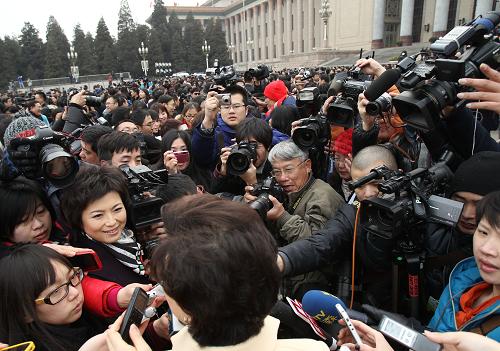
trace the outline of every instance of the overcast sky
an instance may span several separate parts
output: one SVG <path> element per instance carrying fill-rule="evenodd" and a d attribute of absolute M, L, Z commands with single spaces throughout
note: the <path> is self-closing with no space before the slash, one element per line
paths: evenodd
<path fill-rule="evenodd" d="M 101 16 L 104 17 L 106 23 L 112 35 L 116 38 L 117 30 L 118 14 L 121 0 L 51 0 L 47 1 L 33 0 L 16 0 L 2 3 L 4 9 L 2 19 L 0 22 L 0 37 L 9 36 L 16 36 L 20 35 L 24 22 L 30 22 L 39 30 L 41 39 L 45 41 L 46 26 L 50 15 L 54 16 L 64 31 L 69 40 L 72 41 L 73 37 L 73 29 L 78 22 L 85 32 L 89 31 L 95 36 L 96 27 Z M 128 0 L 132 15 L 135 21 L 140 24 L 144 24 L 146 19 L 152 13 L 154 0 Z M 176 3 L 181 6 L 191 6 L 204 1 L 200 0 L 164 0 L 165 4 L 170 6 Z"/>

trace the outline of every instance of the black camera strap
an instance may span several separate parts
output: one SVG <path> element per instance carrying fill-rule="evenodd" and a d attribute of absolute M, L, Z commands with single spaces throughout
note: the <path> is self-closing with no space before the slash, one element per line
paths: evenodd
<path fill-rule="evenodd" d="M 304 196 L 311 187 L 312 185 L 315 181 L 315 180 L 311 175 L 311 179 L 309 181 L 302 190 L 300 195 L 293 203 L 289 208 L 289 210 L 288 212 L 293 215 L 296 209 L 300 203 Z"/>

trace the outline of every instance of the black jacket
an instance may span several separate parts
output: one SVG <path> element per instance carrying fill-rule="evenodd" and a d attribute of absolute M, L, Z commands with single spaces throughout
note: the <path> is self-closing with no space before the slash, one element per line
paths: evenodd
<path fill-rule="evenodd" d="M 324 229 L 318 231 L 309 237 L 292 243 L 279 249 L 279 253 L 283 258 L 285 265 L 284 275 L 291 276 L 315 270 L 332 265 L 338 267 L 347 260 L 351 260 L 355 218 L 357 209 L 354 205 L 346 204 L 337 211 L 335 217 L 329 220 Z M 361 282 L 363 292 L 362 303 L 368 303 L 382 309 L 390 309 L 390 303 L 392 280 L 391 269 L 393 260 L 392 253 L 395 243 L 391 240 L 386 240 L 367 232 L 362 228 L 358 226 L 356 239 L 355 268 L 356 285 Z M 430 223 L 426 225 L 424 237 L 424 252 L 427 257 L 434 257 L 454 253 L 446 259 L 439 261 L 429 258 L 429 269 L 426 268 L 426 294 L 438 298 L 447 282 L 450 270 L 460 258 L 470 256 L 472 245 L 472 238 L 451 228 L 436 224 Z M 462 252 L 455 256 L 456 251 Z"/>
<path fill-rule="evenodd" d="M 238 176 L 228 175 L 226 176 L 222 176 L 215 178 L 212 190 L 212 193 L 229 193 L 235 195 L 244 195 L 245 191 L 244 189 L 246 185 L 245 181 Z M 271 175 L 272 167 L 271 163 L 267 160 L 266 160 L 261 174 L 257 174 L 257 181 L 259 182 L 263 180 Z"/>
<path fill-rule="evenodd" d="M 80 128 L 83 125 L 88 125 L 92 123 L 84 113 L 81 107 L 77 104 L 71 103 L 68 108 L 67 116 L 66 121 L 63 128 L 63 133 L 72 133 L 76 129 Z"/>

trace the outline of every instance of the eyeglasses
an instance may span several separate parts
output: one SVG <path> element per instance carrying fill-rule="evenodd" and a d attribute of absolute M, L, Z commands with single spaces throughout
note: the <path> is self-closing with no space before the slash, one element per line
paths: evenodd
<path fill-rule="evenodd" d="M 289 166 L 283 169 L 273 169 L 271 172 L 272 176 L 273 176 L 276 178 L 280 177 L 283 175 L 290 176 L 288 175 L 294 174 L 295 171 L 303 164 L 307 161 L 307 159 L 294 166 Z"/>
<path fill-rule="evenodd" d="M 235 110 L 236 110 L 246 106 L 247 105 L 241 104 L 233 104 L 231 105 L 221 105 L 221 111 L 229 111 L 232 107 L 234 111 Z"/>
<path fill-rule="evenodd" d="M 48 294 L 45 298 L 40 298 L 35 300 L 35 304 L 43 304 L 54 305 L 62 301 L 68 295 L 69 291 L 69 286 L 77 287 L 81 282 L 84 276 L 84 271 L 80 268 L 75 268 L 74 273 L 71 277 L 69 281 L 61 285 Z"/>
<path fill-rule="evenodd" d="M 190 115 L 186 114 L 185 117 L 191 119 L 193 119 L 197 116 L 195 115 Z"/>

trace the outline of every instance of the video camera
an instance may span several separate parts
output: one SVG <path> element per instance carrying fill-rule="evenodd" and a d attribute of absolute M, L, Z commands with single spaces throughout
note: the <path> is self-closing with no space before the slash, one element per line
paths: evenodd
<path fill-rule="evenodd" d="M 261 182 L 255 185 L 253 190 L 251 193 L 252 195 L 257 197 L 257 199 L 250 203 L 250 207 L 258 212 L 258 213 L 262 219 L 266 219 L 267 213 L 273 206 L 272 202 L 269 199 L 269 195 L 274 196 L 277 200 L 283 204 L 286 204 L 287 200 L 286 194 L 281 186 L 277 182 L 273 177 L 268 177 Z"/>
<path fill-rule="evenodd" d="M 479 68 L 482 63 L 486 63 L 494 69 L 498 67 L 500 56 L 500 44 L 494 40 L 494 29 L 500 22 L 500 12 L 492 12 L 478 18 L 463 26 L 458 26 L 429 46 L 431 57 L 417 64 L 414 57 L 407 57 L 397 64 L 397 69 L 403 74 L 400 83 L 401 87 L 408 89 L 393 99 L 393 103 L 400 116 L 408 125 L 425 132 L 433 130 L 443 108 L 449 106 L 459 107 L 466 102 L 457 99 L 457 93 L 465 89 L 458 84 L 458 79 L 465 77 L 478 78 L 484 77 Z"/>
<path fill-rule="evenodd" d="M 55 132 L 49 126 L 40 126 L 31 131 L 24 132 L 24 135 L 11 140 L 9 148 L 11 150 L 26 152 L 32 152 L 36 154 L 37 164 L 37 172 L 33 178 L 44 178 L 50 181 L 54 185 L 58 187 L 63 188 L 71 184 L 79 168 L 77 160 L 65 150 L 70 150 L 70 145 L 75 138 L 59 132 Z"/>
<path fill-rule="evenodd" d="M 269 77 L 270 72 L 269 68 L 265 65 L 260 65 L 256 68 L 258 69 L 250 69 L 246 72 L 250 72 L 248 74 L 253 77 L 257 80 L 263 80 Z"/>
<path fill-rule="evenodd" d="M 131 201 L 131 206 L 129 216 L 129 224 L 134 231 L 145 228 L 151 225 L 162 221 L 161 215 L 161 211 L 164 201 L 159 197 L 154 196 L 158 187 L 167 186 L 168 180 L 168 174 L 166 170 L 153 171 L 148 167 L 143 165 L 134 167 L 130 167 L 126 165 L 121 165 L 120 169 L 127 179 L 128 183 L 128 190 Z M 146 255 L 150 258 L 152 250 L 159 244 L 159 239 L 154 239 L 144 242 Z"/>
<path fill-rule="evenodd" d="M 225 87 L 231 85 L 236 79 L 236 73 L 233 67 L 234 66 L 225 66 L 221 67 L 217 67 L 215 71 L 215 75 L 213 76 L 214 82 L 217 85 L 223 86 Z"/>
<path fill-rule="evenodd" d="M 367 231 L 387 240 L 401 240 L 404 234 L 409 235 L 408 230 L 418 232 L 419 237 L 414 236 L 406 241 L 407 245 L 414 245 L 421 241 L 421 231 L 415 228 L 426 221 L 432 221 L 452 226 L 457 224 L 463 207 L 462 203 L 439 196 L 433 195 L 434 193 L 443 192 L 453 179 L 453 174 L 448 166 L 453 158 L 453 154 L 446 151 L 437 163 L 429 169 L 418 168 L 406 174 L 399 171 L 393 171 L 384 166 L 373 169 L 367 176 L 349 183 L 349 188 L 354 189 L 376 179 L 383 179 L 378 185 L 379 192 L 383 193 L 383 197 L 376 197 L 364 200 L 360 215 L 360 225 Z M 410 246 L 405 249 L 411 250 Z"/>
<path fill-rule="evenodd" d="M 364 92 L 368 88 L 371 83 L 370 77 L 364 74 L 359 67 L 353 67 L 346 72 L 342 72 L 337 74 L 332 82 L 328 91 L 328 96 L 334 95 L 338 97 L 327 107 L 327 119 L 333 124 L 349 128 L 353 127 L 354 123 L 354 118 L 358 112 L 357 106 L 359 94 Z"/>

